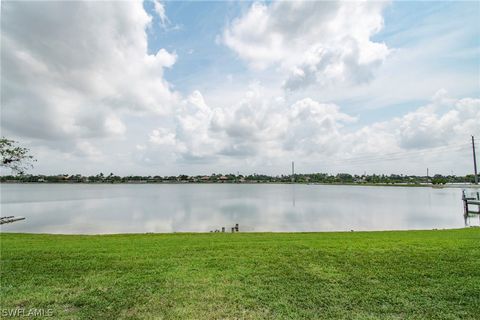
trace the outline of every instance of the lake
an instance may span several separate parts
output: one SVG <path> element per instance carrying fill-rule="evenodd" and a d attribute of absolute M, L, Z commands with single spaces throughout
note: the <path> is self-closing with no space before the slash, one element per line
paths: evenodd
<path fill-rule="evenodd" d="M 464 227 L 463 208 L 460 188 L 402 187 L 316 185 L 268 184 L 37 184 L 1 184 L 1 216 L 24 216 L 27 220 L 1 225 L 2 232 L 60 233 L 69 234 L 82 234 L 168 232 L 206 232 L 226 226 L 228 232 L 235 223 L 239 223 L 241 231 L 288 231 L 292 232 L 311 231 L 389 230 L 457 228 Z M 478 224 L 478 218 L 474 218 L 472 223 Z"/>

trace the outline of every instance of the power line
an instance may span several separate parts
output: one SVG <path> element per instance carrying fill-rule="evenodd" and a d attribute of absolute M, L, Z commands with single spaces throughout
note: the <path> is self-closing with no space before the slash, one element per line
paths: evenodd
<path fill-rule="evenodd" d="M 419 153 L 423 152 L 427 152 L 431 150 L 435 150 L 440 149 L 442 150 L 446 148 L 459 147 L 465 147 L 465 148 L 470 146 L 470 143 L 463 143 L 461 144 L 453 144 L 434 147 L 422 149 L 406 150 L 398 151 L 389 153 L 381 154 L 381 156 L 386 156 L 400 154 L 410 153 L 414 153 L 418 152 Z M 372 154 L 369 154 L 365 153 L 368 156 Z"/>
<path fill-rule="evenodd" d="M 362 163 L 374 161 L 389 161 L 406 159 L 410 159 L 415 157 L 424 156 L 430 156 L 437 155 L 445 153 L 445 151 L 443 150 L 439 150 L 435 151 L 418 153 L 406 153 L 402 155 L 383 157 L 384 156 L 368 158 L 360 159 L 355 159 L 339 160 L 346 163 Z M 461 148 L 457 149 L 453 149 L 449 150 L 449 154 L 456 152 L 459 152 L 464 150 L 464 148 Z"/>
<path fill-rule="evenodd" d="M 343 159 L 325 159 L 324 161 L 330 163 L 324 166 L 328 168 L 341 167 L 358 167 L 368 165 L 375 163 L 388 162 L 393 162 L 406 159 L 412 160 L 414 163 L 421 159 L 418 157 L 430 157 L 446 153 L 457 156 L 461 154 L 463 159 L 466 155 L 465 150 L 469 149 L 469 143 L 465 143 L 461 144 L 454 144 L 436 147 L 428 149 L 416 150 L 390 153 L 379 155 L 372 155 L 355 157 Z M 441 162 L 452 161 L 451 158 L 440 157 L 434 160 L 436 163 Z"/>
<path fill-rule="evenodd" d="M 469 144 L 451 145 L 427 149 L 410 151 L 396 152 L 378 155 L 373 154 L 362 156 L 347 158 L 338 158 L 334 160 L 339 161 L 346 163 L 366 162 L 383 160 L 381 161 L 398 160 L 408 158 L 413 156 L 428 155 L 433 155 L 441 153 L 448 151 L 449 153 L 454 152 L 458 152 L 469 148 Z M 330 159 L 330 161 L 334 159 Z"/>

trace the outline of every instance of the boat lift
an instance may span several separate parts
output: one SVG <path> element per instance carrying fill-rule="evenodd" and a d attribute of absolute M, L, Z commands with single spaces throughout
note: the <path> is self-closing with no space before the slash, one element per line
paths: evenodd
<path fill-rule="evenodd" d="M 480 220 L 480 192 L 478 191 L 474 192 L 469 195 L 466 194 L 465 190 L 462 190 L 462 199 L 464 206 L 464 214 L 465 224 L 468 225 L 467 220 L 469 219 L 467 218 L 478 216 Z"/>

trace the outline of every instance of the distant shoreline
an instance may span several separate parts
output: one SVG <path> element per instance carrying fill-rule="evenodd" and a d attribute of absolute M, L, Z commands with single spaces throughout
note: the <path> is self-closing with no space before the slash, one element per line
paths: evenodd
<path fill-rule="evenodd" d="M 359 187 L 363 186 L 374 187 L 414 187 L 421 188 L 419 187 L 440 189 L 447 188 L 469 188 L 480 189 L 480 185 L 470 184 L 463 184 L 457 183 L 441 185 L 429 184 L 424 184 L 380 183 L 318 183 L 294 182 L 296 183 L 288 182 L 243 182 L 239 183 L 235 182 L 181 182 L 177 181 L 173 182 L 97 182 L 31 182 L 9 181 L 2 181 L 0 185 L 5 184 L 26 184 L 51 185 L 55 184 L 62 185 L 226 185 L 224 184 L 231 185 L 308 185 L 315 186 L 313 185 L 330 186 L 352 186 Z"/>

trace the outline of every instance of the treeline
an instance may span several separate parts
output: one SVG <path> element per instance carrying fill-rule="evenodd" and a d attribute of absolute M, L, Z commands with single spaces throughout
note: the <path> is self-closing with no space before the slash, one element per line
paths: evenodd
<path fill-rule="evenodd" d="M 334 175 L 323 173 L 301 174 L 273 176 L 261 174 L 244 175 L 226 174 L 217 174 L 190 176 L 186 175 L 170 176 L 119 176 L 112 173 L 108 175 L 100 174 L 90 176 L 61 174 L 57 175 L 8 175 L 0 177 L 0 182 L 10 183 L 289 183 L 293 181 L 296 183 L 310 183 L 339 184 L 351 183 L 354 184 L 423 184 L 428 183 L 435 184 L 458 183 L 474 183 L 474 175 L 459 176 L 451 175 L 445 176 L 437 174 L 431 177 L 423 176 L 390 174 L 392 175 L 353 175 L 346 173 L 341 173 Z"/>

